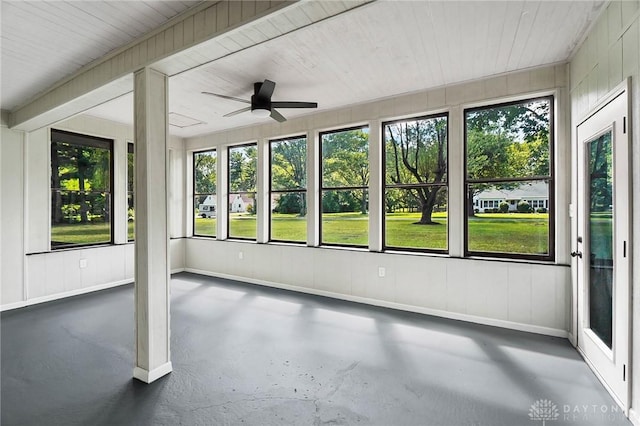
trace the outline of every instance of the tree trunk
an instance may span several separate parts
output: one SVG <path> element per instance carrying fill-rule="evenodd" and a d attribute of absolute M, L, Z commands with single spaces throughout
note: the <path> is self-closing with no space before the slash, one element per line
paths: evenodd
<path fill-rule="evenodd" d="M 365 215 L 366 214 L 367 214 L 367 195 L 365 191 L 362 192 L 361 207 L 361 214 Z"/>
<path fill-rule="evenodd" d="M 78 170 L 79 190 L 80 212 L 81 219 L 81 223 L 85 223 L 88 222 L 88 211 L 86 203 L 85 184 L 85 167 L 81 163 L 83 155 L 82 149 L 78 149 L 78 156 L 77 154 L 78 162 Z"/>
<path fill-rule="evenodd" d="M 468 217 L 474 217 L 475 215 L 474 203 L 473 201 L 474 195 L 473 191 L 470 187 L 467 192 L 468 201 L 467 202 Z"/>
<path fill-rule="evenodd" d="M 432 215 L 434 207 L 436 202 L 437 194 L 440 188 L 437 187 L 430 190 L 425 190 L 426 194 L 426 197 L 419 197 L 418 199 L 420 203 L 421 218 L 420 221 L 414 224 L 426 225 L 439 224 L 432 220 Z"/>

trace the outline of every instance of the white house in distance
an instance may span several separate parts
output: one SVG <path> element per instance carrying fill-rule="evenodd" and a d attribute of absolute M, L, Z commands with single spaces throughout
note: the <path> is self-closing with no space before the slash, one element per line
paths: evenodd
<path fill-rule="evenodd" d="M 246 212 L 249 205 L 253 206 L 253 199 L 244 195 L 236 194 L 229 194 L 229 211 L 233 213 L 242 213 Z M 197 215 L 203 218 L 212 217 L 216 217 L 216 205 L 217 203 L 215 195 L 208 195 L 205 199 L 203 203 L 199 204 L 198 209 L 198 213 Z"/>
<path fill-rule="evenodd" d="M 483 191 L 474 196 L 473 200 L 474 208 L 478 213 L 490 212 L 494 209 L 498 209 L 503 202 L 509 204 L 509 212 L 516 212 L 518 203 L 525 201 L 529 204 L 534 211 L 543 208 L 548 210 L 549 206 L 549 197 L 548 184 L 543 182 L 537 182 L 535 183 L 526 183 L 515 189 L 500 189 L 494 188 Z"/>

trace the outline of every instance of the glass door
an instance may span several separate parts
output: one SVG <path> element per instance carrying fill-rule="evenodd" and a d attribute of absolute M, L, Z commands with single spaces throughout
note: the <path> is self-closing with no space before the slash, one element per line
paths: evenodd
<path fill-rule="evenodd" d="M 630 256 L 628 244 L 630 232 L 630 188 L 629 143 L 627 124 L 628 107 L 627 90 L 622 90 L 616 95 L 612 96 L 610 101 L 580 124 L 577 129 L 577 194 L 576 239 L 572 265 L 577 278 L 577 345 L 584 358 L 623 409 L 628 410 L 629 392 L 628 367 L 630 341 Z"/>

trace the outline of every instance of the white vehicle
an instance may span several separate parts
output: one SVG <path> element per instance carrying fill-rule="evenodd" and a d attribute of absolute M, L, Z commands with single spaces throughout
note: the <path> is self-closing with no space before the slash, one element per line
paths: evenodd
<path fill-rule="evenodd" d="M 199 204 L 198 208 L 199 212 L 198 215 L 203 218 L 212 218 L 216 217 L 216 200 L 214 196 L 208 195 L 203 203 Z"/>

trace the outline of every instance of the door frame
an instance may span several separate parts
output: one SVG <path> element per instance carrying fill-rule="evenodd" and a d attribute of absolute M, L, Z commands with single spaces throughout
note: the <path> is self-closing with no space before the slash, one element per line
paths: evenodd
<path fill-rule="evenodd" d="M 626 135 L 628 147 L 628 191 L 629 197 L 627 250 L 628 267 L 623 272 L 628 275 L 627 283 L 629 297 L 627 301 L 627 317 L 625 321 L 627 325 L 627 348 L 625 355 L 627 360 L 626 367 L 626 383 L 627 401 L 621 401 L 581 349 L 579 345 L 580 326 L 578 312 L 583 301 L 578 284 L 579 269 L 577 257 L 571 259 L 572 292 L 570 341 L 616 402 L 621 406 L 628 418 L 631 400 L 632 362 L 632 320 L 633 316 L 631 296 L 633 291 L 632 272 L 632 239 L 633 233 L 631 216 L 633 206 L 632 193 L 632 155 L 631 144 L 632 140 L 631 89 L 631 79 L 627 78 L 612 90 L 586 114 L 574 122 L 572 129 L 572 184 L 570 212 L 571 222 L 571 251 L 578 251 L 582 249 L 577 242 L 580 230 L 578 228 L 578 215 L 585 213 L 578 211 L 578 197 L 585 194 L 578 194 L 578 181 L 581 168 L 579 162 L 585 160 L 578 157 L 579 145 L 584 142 L 578 138 L 578 127 L 596 114 L 617 97 L 626 92 L 627 99 L 626 110 Z"/>

